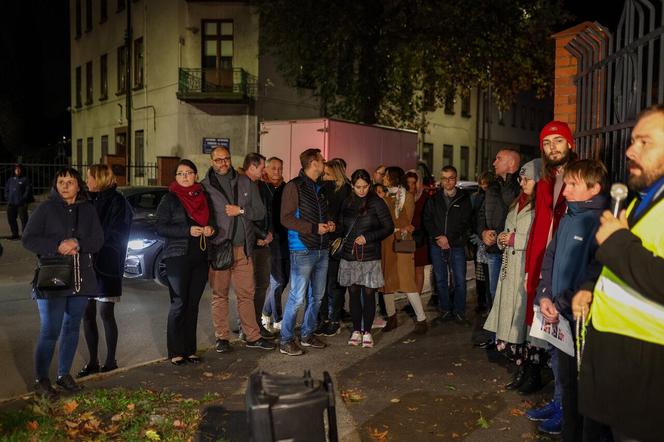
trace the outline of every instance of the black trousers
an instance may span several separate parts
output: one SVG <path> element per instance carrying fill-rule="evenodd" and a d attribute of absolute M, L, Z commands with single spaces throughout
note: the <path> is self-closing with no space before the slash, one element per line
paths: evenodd
<path fill-rule="evenodd" d="M 19 236 L 19 229 L 17 219 L 19 217 L 22 225 L 21 231 L 24 230 L 28 220 L 28 204 L 16 205 L 8 204 L 7 209 L 7 213 L 8 223 L 13 237 Z"/>
<path fill-rule="evenodd" d="M 266 294 L 266 299 L 263 305 L 263 311 L 267 314 L 272 315 L 274 321 L 277 322 L 281 321 L 282 315 L 282 295 L 290 279 L 290 256 L 287 246 L 281 242 L 285 240 L 275 236 L 274 240 L 270 244 L 271 257 L 270 270 L 270 280 L 269 293 Z"/>
<path fill-rule="evenodd" d="M 197 347 L 196 331 L 199 307 L 199 303 L 208 280 L 208 264 L 203 255 L 199 257 L 185 256 L 166 258 L 165 261 L 171 302 L 167 327 L 167 345 L 169 358 L 180 356 L 184 357 L 195 354 Z"/>
<path fill-rule="evenodd" d="M 339 322 L 340 320 L 341 312 L 345 303 L 345 299 L 346 287 L 340 286 L 338 282 L 338 277 L 340 262 L 341 261 L 330 257 L 328 264 L 327 280 L 326 285 L 326 290 L 321 302 L 321 306 L 319 312 L 321 320 L 329 320 L 335 322 Z"/>
<path fill-rule="evenodd" d="M 256 246 L 253 250 L 253 257 L 255 288 L 254 303 L 257 323 L 261 326 L 261 317 L 265 301 L 266 293 L 270 284 L 272 254 L 269 246 L 261 247 Z"/>

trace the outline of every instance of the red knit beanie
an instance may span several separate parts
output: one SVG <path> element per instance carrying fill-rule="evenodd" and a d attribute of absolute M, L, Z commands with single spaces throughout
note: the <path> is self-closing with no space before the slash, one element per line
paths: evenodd
<path fill-rule="evenodd" d="M 559 135 L 566 139 L 572 150 L 575 147 L 574 138 L 570 129 L 568 125 L 564 122 L 554 120 L 546 124 L 543 128 L 540 133 L 539 139 L 540 143 L 540 148 L 542 148 L 543 139 L 547 136 L 555 134 Z"/>

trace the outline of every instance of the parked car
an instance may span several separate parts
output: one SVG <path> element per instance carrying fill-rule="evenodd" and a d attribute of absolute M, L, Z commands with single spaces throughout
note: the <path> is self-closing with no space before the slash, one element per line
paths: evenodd
<path fill-rule="evenodd" d="M 130 279 L 151 279 L 163 285 L 167 285 L 165 266 L 162 259 L 162 251 L 165 240 L 157 234 L 155 228 L 157 207 L 162 198 L 168 191 L 167 187 L 155 186 L 141 186 L 139 187 L 119 187 L 118 189 L 127 199 L 134 211 L 134 215 L 128 242 L 124 272 L 124 277 Z"/>

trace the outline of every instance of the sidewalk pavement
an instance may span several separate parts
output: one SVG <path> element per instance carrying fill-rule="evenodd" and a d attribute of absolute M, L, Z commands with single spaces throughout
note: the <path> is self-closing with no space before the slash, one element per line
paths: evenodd
<path fill-rule="evenodd" d="M 322 379 L 324 370 L 332 375 L 337 398 L 337 416 L 340 439 L 344 441 L 405 441 L 454 440 L 481 441 L 548 440 L 546 436 L 537 434 L 536 425 L 522 416 L 525 409 L 552 396 L 551 384 L 538 394 L 526 397 L 502 388 L 511 378 L 503 363 L 489 362 L 487 351 L 472 346 L 484 337 L 481 329 L 482 319 L 474 314 L 469 315 L 474 325 L 460 325 L 453 322 L 435 326 L 425 335 L 413 335 L 413 320 L 400 312 L 398 329 L 387 333 L 379 331 L 375 334 L 376 347 L 370 350 L 346 345 L 349 333 L 345 328 L 339 336 L 327 338 L 329 346 L 322 350 L 311 349 L 302 357 L 288 357 L 277 352 L 247 349 L 238 340 L 233 344 L 234 352 L 220 355 L 210 348 L 202 354 L 202 364 L 177 367 L 163 360 L 94 377 L 84 382 L 85 389 L 103 389 L 117 387 L 165 390 L 196 399 L 215 395 L 217 399 L 205 404 L 197 438 L 201 441 L 223 440 L 242 441 L 249 440 L 245 409 L 246 380 L 257 368 L 274 374 L 301 376 L 305 369 L 310 369 L 315 379 Z M 0 405 L 0 410 L 14 409 L 24 404 L 25 398 Z M 436 313 L 430 309 L 427 313 L 431 320 Z"/>

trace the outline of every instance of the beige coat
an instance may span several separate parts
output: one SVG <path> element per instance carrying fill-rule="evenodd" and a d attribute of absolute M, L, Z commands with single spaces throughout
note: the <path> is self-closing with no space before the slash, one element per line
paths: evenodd
<path fill-rule="evenodd" d="M 526 295 L 524 287 L 525 263 L 525 251 L 531 226 L 534 216 L 534 209 L 531 205 L 518 213 L 516 204 L 507 215 L 505 226 L 505 232 L 514 233 L 515 237 L 513 247 L 509 246 L 503 249 L 504 256 L 492 309 L 483 328 L 496 333 L 497 340 L 521 345 L 526 339 L 526 326 L 525 322 L 526 310 Z"/>
<path fill-rule="evenodd" d="M 384 289 L 384 293 L 392 293 L 396 292 L 411 293 L 415 293 L 418 291 L 415 280 L 415 269 L 414 254 L 400 253 L 393 252 L 393 243 L 395 239 L 395 235 L 391 235 L 382 241 L 382 264 L 385 284 Z M 386 196 L 385 200 L 391 213 L 395 228 L 400 228 L 411 225 L 415 207 L 415 203 L 412 194 L 406 192 L 404 205 L 397 219 L 395 212 L 395 199 L 390 196 Z M 412 240 L 412 235 L 408 233 L 407 238 Z"/>

